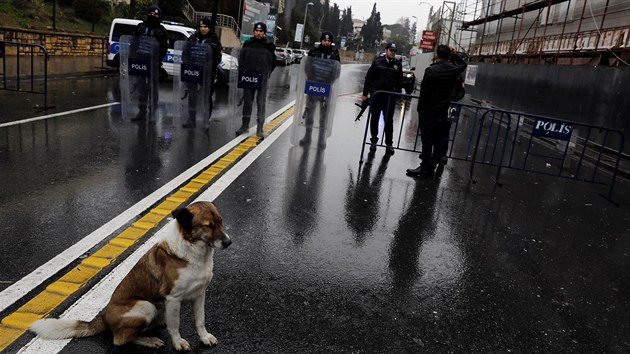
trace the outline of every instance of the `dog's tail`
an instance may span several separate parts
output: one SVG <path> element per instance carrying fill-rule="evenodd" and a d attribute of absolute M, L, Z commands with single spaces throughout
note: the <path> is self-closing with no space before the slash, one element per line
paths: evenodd
<path fill-rule="evenodd" d="M 59 339 L 85 337 L 94 335 L 105 331 L 107 327 L 100 313 L 96 318 L 89 322 L 77 320 L 65 319 L 44 319 L 37 321 L 30 326 L 29 330 L 35 333 L 42 338 L 47 339 Z"/>

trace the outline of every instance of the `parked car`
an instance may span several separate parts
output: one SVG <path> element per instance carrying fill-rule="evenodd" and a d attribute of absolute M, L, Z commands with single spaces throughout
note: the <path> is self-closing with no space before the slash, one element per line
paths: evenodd
<path fill-rule="evenodd" d="M 222 59 L 220 63 L 217 68 L 217 75 L 215 81 L 215 88 L 225 88 L 228 86 L 230 79 L 230 70 L 238 70 L 238 60 L 230 55 L 222 52 Z"/>
<path fill-rule="evenodd" d="M 287 61 L 289 65 L 293 64 L 295 62 L 295 58 L 296 56 L 291 48 L 286 47 L 285 50 L 286 48 L 287 57 Z"/>
<path fill-rule="evenodd" d="M 119 40 L 122 35 L 129 35 L 135 33 L 138 24 L 143 21 L 133 19 L 115 18 L 112 22 L 110 29 L 108 43 L 108 56 L 106 62 L 108 66 L 119 68 L 119 53 L 120 47 Z M 167 31 L 168 41 L 168 49 L 167 53 L 162 59 L 162 65 L 168 75 L 173 75 L 175 51 L 174 50 L 174 43 L 179 40 L 187 40 L 196 30 L 189 27 L 183 26 L 183 24 L 165 21 L 161 22 Z M 238 63 L 237 59 L 225 53 L 222 53 L 222 60 L 218 67 L 218 72 L 215 79 L 215 83 L 216 87 L 226 87 L 229 82 L 230 70 L 234 70 L 238 69 Z"/>
<path fill-rule="evenodd" d="M 412 71 L 415 71 L 415 67 L 411 67 L 411 68 L 403 66 L 403 76 L 402 85 L 404 90 L 406 94 L 411 94 L 414 92 L 416 84 L 416 80 L 415 73 Z"/>
<path fill-rule="evenodd" d="M 291 51 L 294 57 L 293 60 L 296 63 L 300 63 L 301 61 L 301 60 L 305 54 L 303 51 L 304 50 L 296 49 L 291 49 Z"/>
<path fill-rule="evenodd" d="M 138 24 L 143 21 L 134 19 L 118 18 L 114 18 L 111 23 L 108 41 L 108 56 L 106 60 L 106 65 L 113 67 L 118 68 L 120 63 L 119 54 L 120 46 L 119 41 L 121 36 L 134 34 Z M 174 49 L 174 43 L 179 40 L 187 40 L 196 30 L 192 28 L 183 26 L 183 24 L 165 21 L 161 22 L 167 31 L 168 41 L 168 49 L 167 53 L 162 59 L 162 67 L 169 75 L 173 75 Z"/>
<path fill-rule="evenodd" d="M 287 48 L 276 47 L 275 52 L 275 60 L 278 65 L 282 65 L 286 66 L 291 64 L 292 59 L 292 55 L 289 53 Z"/>

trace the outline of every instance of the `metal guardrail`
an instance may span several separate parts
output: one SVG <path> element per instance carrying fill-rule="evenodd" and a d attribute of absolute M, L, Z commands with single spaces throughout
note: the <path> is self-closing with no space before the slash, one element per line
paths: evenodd
<path fill-rule="evenodd" d="M 44 103 L 43 107 L 37 107 L 45 110 L 52 108 L 48 106 L 48 64 L 49 56 L 46 48 L 42 45 L 38 44 L 4 41 L 0 41 L 0 58 L 2 61 L 1 84 L 0 89 L 4 90 L 40 94 L 44 95 Z M 22 62 L 27 61 L 26 67 Z"/>
<path fill-rule="evenodd" d="M 621 131 L 599 126 L 559 119 L 551 117 L 475 105 L 452 102 L 448 119 L 452 124 L 447 155 L 449 159 L 471 162 L 469 176 L 475 184 L 474 173 L 476 165 L 496 166 L 495 183 L 501 186 L 500 179 L 502 170 L 508 169 L 552 176 L 608 186 L 608 193 L 603 197 L 615 204 L 612 197 L 622 161 L 625 141 L 624 135 Z M 394 136 L 394 149 L 420 153 L 421 145 L 419 134 L 418 116 L 408 117 L 407 110 L 416 108 L 418 96 L 379 91 L 374 94 L 390 94 L 389 99 L 401 102 L 400 117 L 398 136 Z M 361 151 L 360 163 L 362 163 L 366 145 L 370 143 L 368 139 L 369 120 L 373 118 L 369 112 L 364 137 L 364 145 Z M 381 135 L 379 146 L 383 146 Z"/>

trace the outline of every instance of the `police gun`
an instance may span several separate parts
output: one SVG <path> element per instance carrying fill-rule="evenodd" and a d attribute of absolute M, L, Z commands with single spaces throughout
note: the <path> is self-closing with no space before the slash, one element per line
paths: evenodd
<path fill-rule="evenodd" d="M 360 111 L 357 116 L 355 120 L 355 121 L 359 121 L 362 116 L 367 108 L 369 107 L 369 99 L 367 99 L 360 104 L 355 102 L 355 105 L 359 107 L 360 109 Z"/>

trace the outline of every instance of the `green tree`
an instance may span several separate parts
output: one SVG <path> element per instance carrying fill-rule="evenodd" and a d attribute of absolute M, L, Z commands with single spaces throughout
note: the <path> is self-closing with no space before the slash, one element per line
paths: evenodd
<path fill-rule="evenodd" d="M 340 10 L 337 4 L 335 2 L 329 12 L 329 25 L 326 29 L 333 33 L 336 39 L 336 42 L 339 43 L 340 29 Z M 324 28 L 321 29 L 324 30 Z"/>
<path fill-rule="evenodd" d="M 341 17 L 340 24 L 340 35 L 343 36 L 352 37 L 353 33 L 352 11 L 351 6 L 343 10 Z"/>
<path fill-rule="evenodd" d="M 365 25 L 361 28 L 361 35 L 364 40 L 363 42 L 366 47 L 372 49 L 378 46 L 382 40 L 382 27 L 380 13 L 376 11 L 376 3 L 374 3 L 372 11 L 370 16 L 367 20 Z"/>

